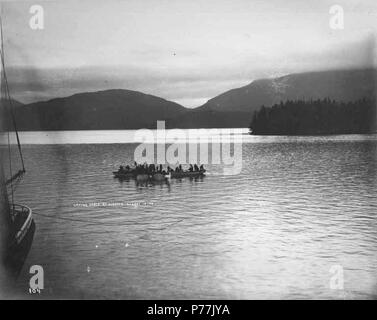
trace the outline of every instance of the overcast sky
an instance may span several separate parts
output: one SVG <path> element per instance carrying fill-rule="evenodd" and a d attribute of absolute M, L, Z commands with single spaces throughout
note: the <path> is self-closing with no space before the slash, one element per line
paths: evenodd
<path fill-rule="evenodd" d="M 28 102 L 73 94 L 79 92 L 113 88 L 132 89 L 156 95 L 182 104 L 187 107 L 196 107 L 224 91 L 250 83 L 254 78 L 273 77 L 295 72 L 372 66 L 376 61 L 375 41 L 377 25 L 377 0 L 334 1 L 318 0 L 307 1 L 293 0 L 256 1 L 252 0 L 181 1 L 177 0 L 61 1 L 13 1 L 2 4 L 7 69 L 13 96 L 23 102 Z M 344 30 L 332 30 L 329 26 L 329 7 L 339 3 L 344 9 Z M 44 30 L 32 30 L 29 25 L 31 15 L 28 10 L 32 4 L 40 4 L 44 9 Z"/>

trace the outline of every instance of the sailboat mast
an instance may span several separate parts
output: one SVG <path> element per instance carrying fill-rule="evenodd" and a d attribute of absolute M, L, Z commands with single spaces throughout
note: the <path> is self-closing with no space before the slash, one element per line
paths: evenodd
<path fill-rule="evenodd" d="M 22 153 L 21 145 L 17 128 L 17 126 L 13 109 L 13 105 L 11 97 L 5 68 L 5 60 L 4 45 L 3 32 L 2 19 L 0 14 L 0 21 L 1 53 L 1 57 L 2 75 L 4 79 L 5 91 L 5 99 L 7 99 L 9 104 L 9 109 L 11 116 L 13 125 L 15 132 L 20 156 L 22 167 L 22 171 L 24 174 L 25 170 L 24 161 Z"/>
<path fill-rule="evenodd" d="M 3 165 L 4 163 L 4 155 L 3 148 L 0 148 L 0 271 L 2 271 L 8 244 L 11 236 L 12 230 L 12 223 L 10 211 L 10 207 Z M 0 107 L 0 134 L 5 133 L 4 113 L 4 108 Z M 2 90 L 0 90 L 0 102 L 3 103 L 2 94 Z M 2 76 L 0 78 L 0 88 L 2 88 L 3 82 Z M 1 76 L 2 74 L 3 66 L 1 63 L 0 68 Z M 0 279 L 1 284 L 3 283 L 3 279 Z"/>

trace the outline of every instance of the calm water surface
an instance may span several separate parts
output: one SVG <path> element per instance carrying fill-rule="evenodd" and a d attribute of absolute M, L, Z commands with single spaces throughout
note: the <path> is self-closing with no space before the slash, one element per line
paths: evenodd
<path fill-rule="evenodd" d="M 136 185 L 134 181 L 120 181 L 113 178 L 111 172 L 122 162 L 131 162 L 136 144 L 124 143 L 111 144 L 111 139 L 94 144 L 25 145 L 23 150 L 28 171 L 16 194 L 17 201 L 27 204 L 34 209 L 37 228 L 33 245 L 18 283 L 21 290 L 27 291 L 30 265 L 43 265 L 45 273 L 44 297 L 99 298 L 213 299 L 292 298 L 377 298 L 377 135 L 356 136 L 296 137 L 255 137 L 245 136 L 242 148 L 242 173 L 234 176 L 224 176 L 222 165 L 208 165 L 208 176 L 197 180 L 184 179 L 162 184 Z M 333 265 L 343 266 L 344 275 L 344 290 L 330 289 L 331 274 L 330 270 Z M 63 138 L 57 143 L 66 143 Z"/>

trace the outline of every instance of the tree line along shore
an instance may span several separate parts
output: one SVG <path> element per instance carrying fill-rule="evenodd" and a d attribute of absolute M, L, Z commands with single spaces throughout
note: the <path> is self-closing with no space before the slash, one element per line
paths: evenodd
<path fill-rule="evenodd" d="M 256 135 L 308 135 L 331 134 L 360 134 L 375 133 L 377 128 L 376 123 L 376 100 L 364 98 L 353 102 L 340 102 L 327 98 L 315 100 L 288 100 L 279 104 L 275 104 L 271 107 L 260 106 L 262 107 L 253 113 L 252 119 L 250 125 L 250 133 Z"/>

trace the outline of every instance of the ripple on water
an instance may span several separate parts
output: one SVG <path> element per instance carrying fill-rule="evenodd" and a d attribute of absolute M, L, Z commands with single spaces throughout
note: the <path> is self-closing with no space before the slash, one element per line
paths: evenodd
<path fill-rule="evenodd" d="M 377 285 L 377 197 L 377 183 L 376 138 L 348 137 L 264 138 L 246 137 L 247 143 L 243 145 L 243 170 L 238 176 L 223 176 L 222 166 L 208 166 L 209 175 L 201 180 L 173 180 L 168 184 L 137 186 L 133 180 L 120 182 L 112 177 L 111 173 L 116 166 L 125 161 L 131 162 L 135 145 L 43 145 L 24 148 L 24 155 L 30 166 L 24 181 L 17 191 L 17 199 L 34 207 L 37 230 L 27 264 L 43 264 L 50 288 L 55 295 L 77 297 L 158 298 L 339 298 L 339 293 L 329 289 L 330 269 L 334 264 L 343 266 L 346 277 L 347 293 L 351 298 L 375 297 Z M 74 204 L 88 204 L 97 202 L 118 203 L 133 203 L 148 202 L 147 206 L 140 205 L 78 207 Z M 53 217 L 81 219 L 81 222 L 57 220 Z M 38 216 L 38 212 L 50 217 Z"/>

